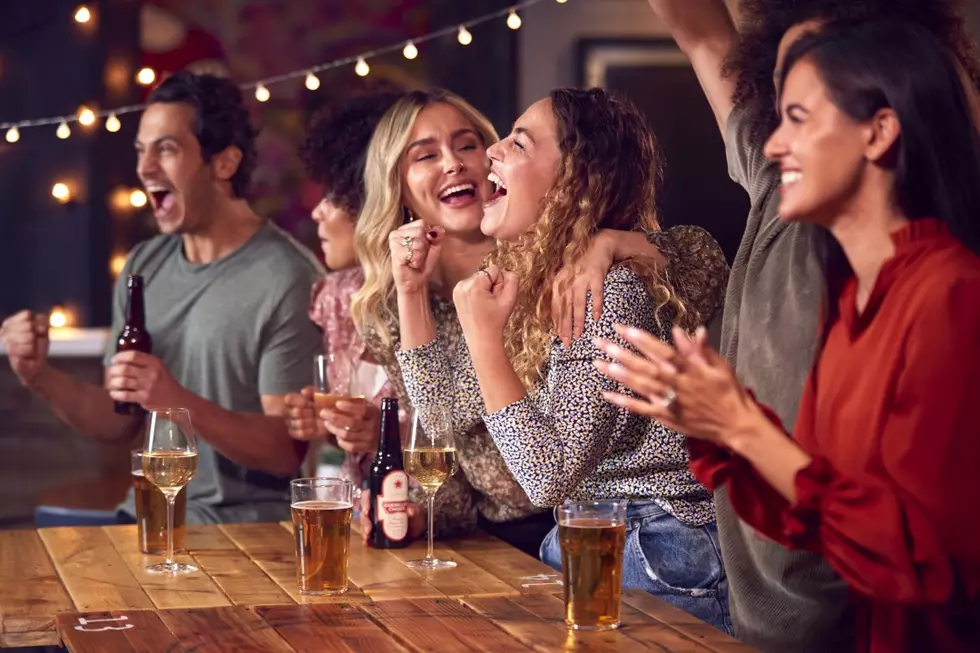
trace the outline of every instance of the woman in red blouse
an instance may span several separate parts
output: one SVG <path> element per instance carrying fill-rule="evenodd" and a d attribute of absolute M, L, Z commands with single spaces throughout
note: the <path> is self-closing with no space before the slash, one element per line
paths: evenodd
<path fill-rule="evenodd" d="M 765 150 L 782 168 L 780 220 L 817 224 L 816 237 L 829 233 L 825 265 L 827 296 L 818 357 L 804 392 L 793 440 L 787 437 L 775 416 L 740 386 L 726 362 L 706 344 L 704 334 L 675 334 L 676 350 L 641 332 L 624 329 L 622 334 L 645 355 L 643 359 L 605 342 L 602 347 L 617 363 L 596 363 L 604 373 L 629 385 L 642 399 L 613 394 L 606 398 L 688 434 L 692 470 L 710 490 L 724 486 L 740 516 L 762 534 L 787 546 L 821 552 L 850 587 L 860 618 L 855 651 L 963 653 L 980 651 L 980 299 L 980 147 L 972 98 L 953 59 L 923 30 L 903 23 L 833 25 L 798 42 L 787 57 L 780 89 L 781 123 Z"/>

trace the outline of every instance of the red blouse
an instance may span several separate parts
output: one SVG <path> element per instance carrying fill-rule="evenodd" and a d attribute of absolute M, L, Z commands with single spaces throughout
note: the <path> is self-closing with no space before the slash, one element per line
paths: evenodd
<path fill-rule="evenodd" d="M 729 497 L 741 518 L 765 535 L 786 546 L 820 552 L 851 588 L 858 611 L 857 651 L 875 653 L 975 653 L 980 651 L 980 259 L 955 240 L 939 220 L 916 220 L 893 235 L 895 255 L 882 266 L 863 314 L 856 311 L 856 279 L 849 280 L 840 300 L 840 318 L 833 324 L 815 370 L 804 388 L 794 439 L 813 459 L 796 477 L 797 504 L 791 505 L 761 478 L 748 461 L 709 443 L 689 439 L 692 471 L 710 490 L 728 482 Z"/>

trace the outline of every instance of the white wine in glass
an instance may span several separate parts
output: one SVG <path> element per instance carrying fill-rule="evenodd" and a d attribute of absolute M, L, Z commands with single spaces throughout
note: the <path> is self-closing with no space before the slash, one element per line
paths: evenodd
<path fill-rule="evenodd" d="M 405 471 L 419 483 L 426 495 L 428 518 L 428 546 L 425 558 L 408 561 L 406 565 L 413 568 L 444 569 L 457 567 L 453 560 L 440 560 L 434 557 L 434 499 L 438 490 L 458 469 L 457 453 L 453 433 L 451 414 L 448 408 L 428 409 L 423 416 L 419 411 L 415 411 L 411 435 L 408 445 L 404 451 Z"/>
<path fill-rule="evenodd" d="M 197 470 L 197 449 L 189 412 L 181 408 L 168 408 L 151 411 L 149 428 L 142 458 L 144 477 L 160 489 L 167 500 L 167 554 L 165 562 L 151 565 L 146 568 L 147 572 L 176 574 L 199 571 L 196 566 L 174 562 L 173 524 L 175 499 L 180 490 L 190 482 Z"/>

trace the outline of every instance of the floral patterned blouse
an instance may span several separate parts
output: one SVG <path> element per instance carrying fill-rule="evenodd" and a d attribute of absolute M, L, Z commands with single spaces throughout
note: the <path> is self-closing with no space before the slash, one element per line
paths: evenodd
<path fill-rule="evenodd" d="M 350 315 L 350 297 L 363 283 L 363 274 L 359 266 L 329 273 L 312 287 L 309 311 L 310 319 L 323 330 L 323 350 L 330 360 L 327 370 L 329 388 L 342 389 L 348 385 L 354 361 L 360 359 L 366 351 L 364 340 L 357 331 Z M 366 453 L 345 453 L 340 476 L 354 482 L 357 487 L 361 487 L 368 474 L 374 455 Z M 379 408 L 383 398 L 397 396 L 390 382 L 386 382 L 374 396 L 368 399 Z M 405 431 L 403 419 L 402 435 L 404 440 Z"/>
<path fill-rule="evenodd" d="M 598 373 L 591 361 L 603 355 L 591 342 L 597 336 L 628 346 L 613 330 L 613 323 L 629 324 L 669 339 L 671 334 L 661 332 L 655 319 L 653 301 L 643 280 L 626 267 L 616 267 L 607 275 L 601 320 L 595 322 L 588 311 L 585 334 L 567 348 L 555 338 L 544 385 L 523 399 L 490 415 L 485 413 L 480 389 L 455 313 L 436 316 L 437 338 L 428 344 L 396 354 L 409 397 L 421 411 L 437 402 L 452 401 L 456 432 L 486 428 L 495 446 L 488 455 L 500 456 L 536 506 L 551 507 L 566 499 L 619 498 L 652 499 L 686 524 L 701 525 L 715 520 L 710 494 L 690 475 L 684 437 L 656 422 L 634 415 L 603 400 L 602 390 L 629 392 L 625 387 Z M 647 235 L 669 260 L 665 276 L 680 297 L 707 322 L 721 305 L 729 268 L 716 242 L 701 228 L 679 227 Z"/>
<path fill-rule="evenodd" d="M 524 518 L 547 510 L 535 506 L 510 472 L 482 421 L 477 420 L 466 428 L 454 430 L 459 470 L 439 489 L 434 502 L 434 537 L 449 537 L 471 532 L 476 528 L 478 513 L 491 522 L 499 523 Z M 394 344 L 394 348 L 384 348 L 379 338 L 371 333 L 364 334 L 367 346 L 381 363 L 398 394 L 403 409 L 407 412 L 412 410 L 411 398 L 406 391 L 395 352 L 399 348 L 400 330 L 397 321 L 393 319 L 388 322 L 388 333 Z M 441 342 L 452 350 L 466 349 L 453 302 L 432 294 L 430 305 L 434 318 L 442 335 Z M 410 492 L 410 499 L 424 506 L 422 491 L 414 487 Z"/>

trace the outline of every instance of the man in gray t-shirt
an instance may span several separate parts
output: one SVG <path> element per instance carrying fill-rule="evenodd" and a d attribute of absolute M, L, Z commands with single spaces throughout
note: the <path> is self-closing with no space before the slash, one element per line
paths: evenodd
<path fill-rule="evenodd" d="M 321 337 L 306 315 L 311 282 L 320 276 L 315 261 L 301 252 L 298 245 L 274 225 L 266 223 L 234 252 L 208 264 L 191 264 L 184 255 L 179 236 L 159 236 L 137 246 L 130 255 L 114 293 L 112 344 L 126 320 L 126 274 L 140 274 L 144 279 L 147 329 L 153 338 L 153 353 L 182 388 L 233 413 L 262 415 L 264 397 L 282 396 L 310 384 L 313 357 L 321 348 Z M 187 488 L 188 522 L 197 523 L 288 520 L 288 475 L 269 473 L 256 464 L 251 470 L 218 450 L 208 439 L 203 429 L 198 442 L 198 472 Z M 135 516 L 132 492 L 120 509 Z M 105 355 L 105 367 L 110 367 L 115 356 L 114 345 Z M 282 448 L 296 447 L 293 441 L 283 441 Z"/>
<path fill-rule="evenodd" d="M 299 470 L 306 447 L 289 438 L 284 419 L 284 396 L 309 384 L 313 357 L 322 348 L 320 334 L 307 317 L 309 290 L 322 271 L 315 259 L 278 228 L 255 215 L 244 198 L 255 157 L 253 131 L 239 90 L 230 80 L 181 72 L 166 79 L 151 95 L 136 136 L 137 171 L 151 199 L 154 217 L 162 234 L 134 248 L 115 287 L 112 336 L 107 354 L 104 388 L 84 382 L 52 367 L 47 360 L 48 340 L 45 317 L 24 311 L 5 320 L 0 331 L 12 367 L 24 385 L 49 404 L 55 413 L 82 435 L 103 440 L 133 440 L 142 430 L 145 418 L 116 414 L 113 401 L 137 403 L 144 407 L 183 407 L 189 409 L 198 440 L 198 473 L 187 488 L 188 523 L 287 519 L 289 513 L 288 480 Z M 144 276 L 146 325 L 153 341 L 153 354 L 129 351 L 115 355 L 115 341 L 125 320 L 126 273 Z M 132 494 L 119 509 L 133 516 Z"/>

